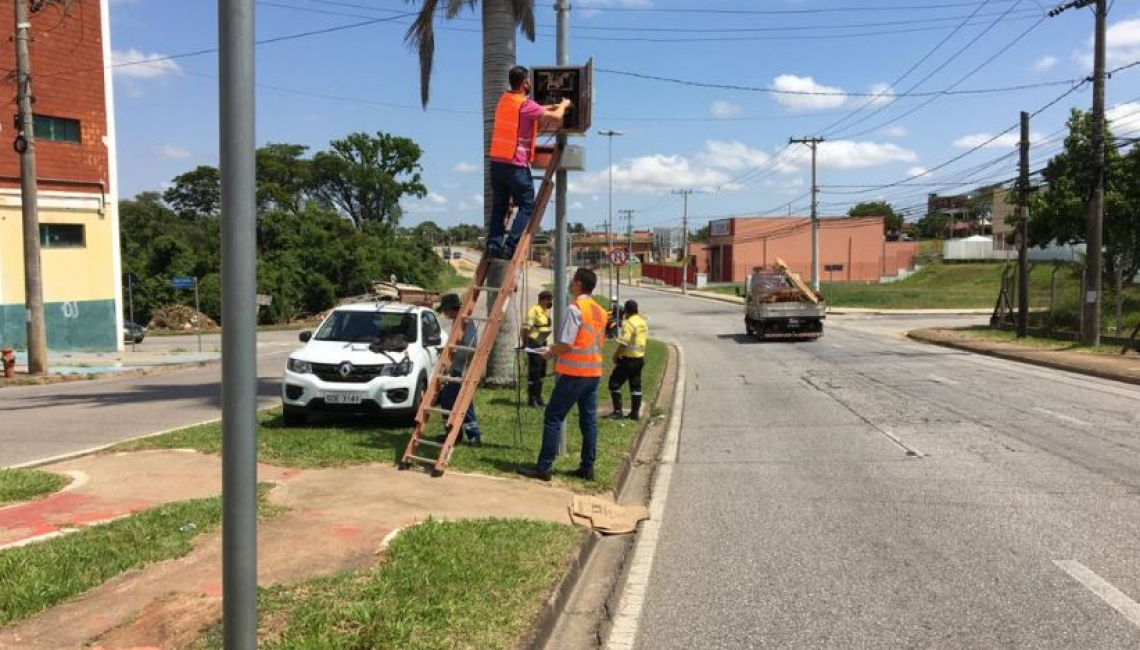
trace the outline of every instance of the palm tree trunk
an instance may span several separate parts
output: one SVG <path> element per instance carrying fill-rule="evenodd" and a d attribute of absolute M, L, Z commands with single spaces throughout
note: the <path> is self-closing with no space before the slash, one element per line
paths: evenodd
<path fill-rule="evenodd" d="M 481 7 L 482 13 L 482 80 L 484 153 L 489 151 L 498 100 L 507 86 L 507 73 L 516 61 L 516 25 L 512 0 L 483 0 Z M 512 386 L 515 381 L 515 349 L 518 339 L 519 324 L 516 317 L 517 305 L 507 311 L 488 362 L 485 379 L 488 384 L 498 386 Z M 488 159 L 484 154 L 484 214 L 485 228 L 490 226 L 492 199 Z M 488 277 L 491 286 L 499 286 L 503 277 Z M 526 300 L 524 296 L 517 293 L 513 300 Z"/>

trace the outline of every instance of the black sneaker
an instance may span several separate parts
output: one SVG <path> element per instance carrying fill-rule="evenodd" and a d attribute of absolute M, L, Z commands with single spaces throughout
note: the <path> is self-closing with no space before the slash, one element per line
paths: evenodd
<path fill-rule="evenodd" d="M 634 421 L 638 421 L 640 420 L 640 416 L 638 414 L 630 413 L 628 417 L 628 419 Z"/>
<path fill-rule="evenodd" d="M 520 467 L 515 471 L 520 475 L 546 482 L 550 482 L 552 479 L 552 472 L 549 470 L 541 470 L 535 467 Z"/>
<path fill-rule="evenodd" d="M 478 448 L 482 446 L 481 439 L 477 437 L 475 438 L 470 438 L 466 439 L 465 444 L 470 447 Z"/>
<path fill-rule="evenodd" d="M 615 411 L 606 416 L 606 417 L 610 419 L 615 419 L 619 420 L 621 419 L 625 419 L 625 415 L 619 411 Z"/>
<path fill-rule="evenodd" d="M 580 467 L 573 471 L 572 475 L 585 480 L 593 481 L 595 477 L 595 473 L 593 467 L 587 468 Z"/>

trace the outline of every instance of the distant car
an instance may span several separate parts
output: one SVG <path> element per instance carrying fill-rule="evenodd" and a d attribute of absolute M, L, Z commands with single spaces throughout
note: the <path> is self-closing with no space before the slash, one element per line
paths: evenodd
<path fill-rule="evenodd" d="M 123 332 L 123 338 L 125 342 L 138 344 L 144 340 L 146 333 L 146 328 L 131 321 L 124 321 Z"/>
<path fill-rule="evenodd" d="M 304 425 L 311 413 L 323 411 L 361 414 L 374 413 L 391 413 L 406 417 L 414 416 L 419 407 L 431 373 L 438 360 L 447 336 L 431 308 L 396 303 L 363 302 L 336 307 L 314 332 L 301 332 L 300 339 L 305 345 L 290 356 L 287 362 L 282 387 L 283 416 L 286 426 Z"/>
<path fill-rule="evenodd" d="M 452 253 L 452 259 L 456 259 L 457 260 L 462 259 L 462 256 L 463 257 L 461 252 L 455 251 L 457 252 Z"/>

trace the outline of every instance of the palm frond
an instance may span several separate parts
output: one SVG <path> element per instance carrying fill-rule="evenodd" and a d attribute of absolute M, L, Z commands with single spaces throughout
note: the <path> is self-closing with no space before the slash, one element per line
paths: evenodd
<path fill-rule="evenodd" d="M 454 19 L 465 7 L 474 10 L 479 0 L 448 0 L 448 3 L 445 14 L 448 19 Z"/>
<path fill-rule="evenodd" d="M 516 24 L 527 39 L 533 42 L 536 36 L 534 10 L 534 0 L 513 0 L 513 7 L 515 20 Z"/>
<path fill-rule="evenodd" d="M 417 51 L 419 57 L 420 69 L 421 98 L 422 106 L 426 108 L 430 98 L 430 85 L 434 59 L 434 27 L 433 23 L 439 0 L 422 0 L 421 9 L 415 20 L 406 33 L 404 40 L 407 45 Z M 416 0 L 408 0 L 409 3 Z"/>

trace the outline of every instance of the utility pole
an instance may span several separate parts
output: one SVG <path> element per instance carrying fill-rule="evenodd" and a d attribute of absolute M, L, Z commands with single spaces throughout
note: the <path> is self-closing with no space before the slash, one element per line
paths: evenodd
<path fill-rule="evenodd" d="M 556 171 L 555 200 L 555 214 L 556 220 L 554 242 L 553 268 L 555 297 L 554 304 L 554 332 L 560 332 L 563 325 L 568 301 L 567 272 L 568 259 L 567 212 L 567 200 L 568 178 L 567 171 L 560 169 Z M 556 56 L 558 65 L 569 65 L 568 45 L 568 18 L 570 7 L 568 0 L 556 0 L 554 4 L 556 15 Z M 567 143 L 567 136 L 560 132 L 557 136 L 557 146 L 564 148 Z M 565 445 L 564 435 L 561 444 Z"/>
<path fill-rule="evenodd" d="M 817 293 L 820 289 L 819 272 L 819 241 L 818 196 L 819 188 L 817 182 L 817 152 L 818 144 L 826 140 L 822 137 L 807 137 L 803 138 L 790 138 L 789 143 L 807 144 L 810 148 L 812 156 L 811 207 L 811 280 L 812 287 Z"/>
<path fill-rule="evenodd" d="M 256 327 L 257 259 L 256 252 L 255 105 L 254 0 L 222 0 L 218 1 L 220 153 L 222 224 L 221 243 L 223 319 L 222 336 L 222 493 L 223 629 L 225 650 L 257 650 L 257 384 Z"/>
<path fill-rule="evenodd" d="M 688 250 L 688 231 L 687 210 L 688 196 L 692 194 L 694 190 L 688 189 L 686 190 L 674 190 L 672 194 L 679 194 L 683 196 L 684 206 L 683 210 L 682 241 L 682 270 L 681 283 L 683 295 L 688 295 L 687 284 L 687 274 L 689 257 Z"/>
<path fill-rule="evenodd" d="M 612 225 L 613 219 L 613 161 L 612 150 L 614 137 L 623 135 L 622 131 L 611 130 L 598 131 L 598 134 L 609 138 L 609 188 L 608 213 L 606 225 L 607 243 L 607 252 L 612 253 L 614 244 L 613 237 L 613 229 Z M 606 298 L 615 297 L 614 280 L 614 266 L 611 259 L 609 266 L 609 293 Z"/>
<path fill-rule="evenodd" d="M 17 65 L 16 77 L 18 113 L 18 123 L 15 147 L 20 156 L 26 323 L 28 362 L 28 372 L 32 375 L 44 374 L 47 370 L 47 353 L 41 258 L 41 244 L 39 231 L 34 127 L 30 73 L 29 34 L 30 26 L 26 0 L 15 0 L 16 53 Z"/>
<path fill-rule="evenodd" d="M 1020 153 L 1018 193 L 1019 214 L 1018 233 L 1018 297 L 1017 338 L 1023 338 L 1027 335 L 1029 290 L 1028 238 L 1029 157 L 1030 146 L 1029 137 L 1029 113 L 1023 111 L 1020 115 Z"/>
<path fill-rule="evenodd" d="M 634 243 L 633 229 L 632 222 L 634 210 L 626 209 L 617 211 L 626 218 L 627 244 L 627 266 L 629 270 L 629 285 L 633 286 L 633 266 L 632 261 L 634 257 L 633 253 Z"/>
<path fill-rule="evenodd" d="M 1093 171 L 1093 187 L 1087 215 L 1085 287 L 1082 294 L 1082 343 L 1091 346 L 1100 345 L 1100 317 L 1103 238 L 1102 234 L 1104 203 L 1105 171 L 1104 138 L 1105 108 L 1107 0 L 1073 0 L 1048 12 L 1049 17 L 1054 17 L 1069 9 L 1077 9 L 1094 5 L 1095 19 L 1092 121 Z"/>

